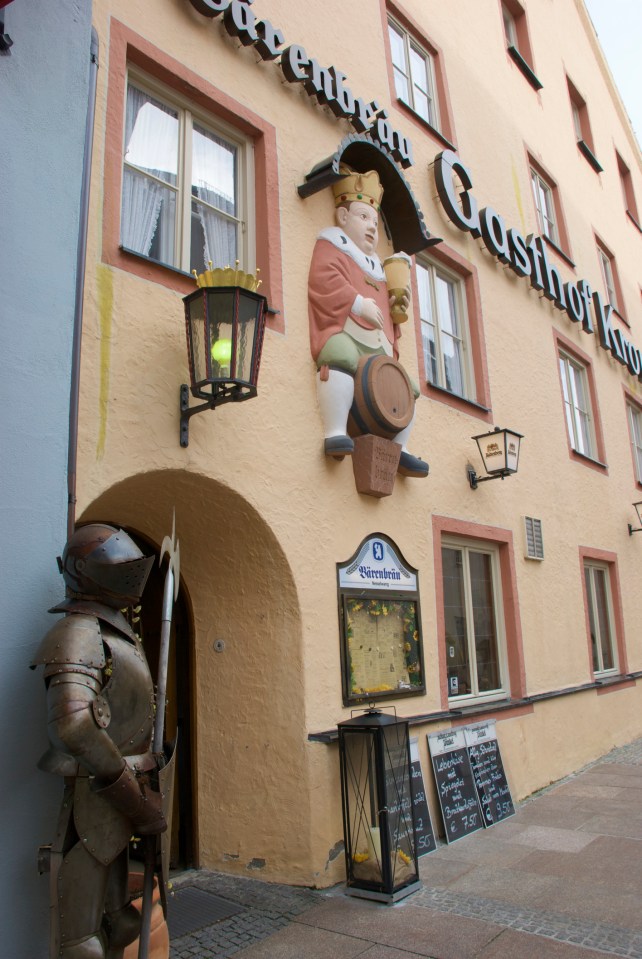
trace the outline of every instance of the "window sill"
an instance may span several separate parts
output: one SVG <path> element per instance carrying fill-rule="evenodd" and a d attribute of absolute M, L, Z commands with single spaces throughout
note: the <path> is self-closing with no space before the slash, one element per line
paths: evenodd
<path fill-rule="evenodd" d="M 491 412 L 488 407 L 427 381 L 423 384 L 422 395 L 429 397 L 437 401 L 469 413 L 475 416 L 482 416 L 486 419 Z"/>
<path fill-rule="evenodd" d="M 553 241 L 543 233 L 542 238 L 547 245 L 569 266 L 575 271 L 575 263 L 567 253 Z"/>
<path fill-rule="evenodd" d="M 638 231 L 642 233 L 642 227 L 634 215 L 627 208 L 626 215 L 637 229 Z"/>
<path fill-rule="evenodd" d="M 597 173 L 603 172 L 603 168 L 586 142 L 581 138 L 577 143 L 578 148 L 591 166 Z"/>
<path fill-rule="evenodd" d="M 438 140 L 440 144 L 451 150 L 456 151 L 456 145 L 452 142 L 442 133 L 436 128 L 421 116 L 408 104 L 399 98 L 397 98 L 396 102 L 400 110 L 405 114 L 426 132 Z"/>
<path fill-rule="evenodd" d="M 510 44 L 507 48 L 508 54 L 526 78 L 532 87 L 537 91 L 543 88 L 543 85 L 527 62 L 522 56 L 514 45 Z"/>
<path fill-rule="evenodd" d="M 582 453 L 571 447 L 571 458 L 576 460 L 602 473 L 606 474 L 608 471 L 608 465 L 592 457 Z"/>
<path fill-rule="evenodd" d="M 611 681 L 597 680 L 582 684 L 538 693 L 518 699 L 507 699 L 481 705 L 465 710 L 444 710 L 404 717 L 410 726 L 425 725 L 436 723 L 443 724 L 444 720 L 452 720 L 460 726 L 462 719 L 486 714 L 507 713 L 514 710 L 533 712 L 535 704 L 572 695 L 595 691 L 598 695 L 635 685 L 642 677 L 642 669 L 634 672 L 616 676 Z M 326 731 L 308 733 L 308 742 L 331 744 L 338 741 L 337 727 Z"/>

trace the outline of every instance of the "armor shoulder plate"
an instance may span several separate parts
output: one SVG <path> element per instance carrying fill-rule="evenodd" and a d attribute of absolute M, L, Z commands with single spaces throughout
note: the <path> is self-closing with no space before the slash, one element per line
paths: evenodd
<path fill-rule="evenodd" d="M 71 614 L 60 620 L 46 633 L 31 663 L 32 667 L 44 664 L 72 664 L 100 669 L 105 666 L 106 660 L 99 622 L 95 616 L 82 614 Z"/>

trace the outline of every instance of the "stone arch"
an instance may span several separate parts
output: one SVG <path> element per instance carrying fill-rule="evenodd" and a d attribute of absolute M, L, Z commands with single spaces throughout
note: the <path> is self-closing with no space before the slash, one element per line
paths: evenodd
<path fill-rule="evenodd" d="M 208 477 L 187 471 L 161 470 L 133 475 L 104 491 L 83 512 L 78 522 L 101 520 L 117 524 L 155 544 L 158 550 L 164 536 L 171 533 L 172 511 L 176 509 L 176 534 L 180 547 L 181 580 L 191 612 L 191 687 L 194 739 L 192 744 L 193 778 L 196 797 L 196 862 L 201 866 L 231 871 L 259 868 L 266 879 L 308 882 L 310 865 L 308 800 L 301 617 L 295 582 L 287 557 L 271 529 L 255 508 L 236 491 Z"/>

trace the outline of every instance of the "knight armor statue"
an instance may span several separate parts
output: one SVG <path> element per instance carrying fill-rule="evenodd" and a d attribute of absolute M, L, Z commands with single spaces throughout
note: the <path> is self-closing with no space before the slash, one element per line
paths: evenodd
<path fill-rule="evenodd" d="M 49 611 L 67 614 L 47 632 L 30 666 L 43 665 L 47 696 L 49 748 L 40 761 L 39 768 L 64 777 L 64 792 L 55 839 L 44 855 L 50 875 L 51 916 L 50 959 L 121 959 L 124 947 L 138 937 L 140 917 L 128 898 L 128 853 L 130 837 L 161 834 L 167 827 L 158 780 L 158 759 L 150 751 L 154 714 L 154 686 L 142 645 L 121 610 L 139 603 L 154 557 L 145 557 L 125 531 L 97 523 L 79 528 L 70 538 L 59 563 L 67 589 L 67 599 Z"/>

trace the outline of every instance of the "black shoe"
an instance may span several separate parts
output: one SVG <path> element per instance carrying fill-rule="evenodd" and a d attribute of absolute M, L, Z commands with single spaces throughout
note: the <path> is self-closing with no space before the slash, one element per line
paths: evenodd
<path fill-rule="evenodd" d="M 338 458 L 342 458 L 347 455 L 352 455 L 354 448 L 354 442 L 349 436 L 344 435 L 330 437 L 325 439 L 324 444 L 324 451 L 326 455 Z"/>
<path fill-rule="evenodd" d="M 402 451 L 397 472 L 406 476 L 421 478 L 427 476 L 429 472 L 429 466 L 426 462 L 419 458 L 414 456 L 408 452 Z"/>

